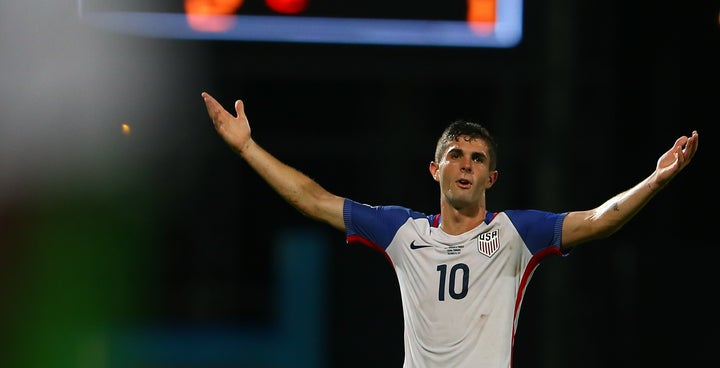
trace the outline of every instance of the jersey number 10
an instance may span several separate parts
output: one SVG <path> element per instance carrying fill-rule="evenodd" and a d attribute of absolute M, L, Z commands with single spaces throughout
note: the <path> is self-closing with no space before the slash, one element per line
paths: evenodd
<path fill-rule="evenodd" d="M 459 263 L 452 266 L 450 269 L 448 278 L 448 266 L 444 264 L 438 265 L 436 270 L 440 272 L 438 295 L 439 301 L 445 301 L 446 279 L 447 281 L 447 289 L 450 297 L 457 300 L 465 297 L 468 291 L 469 275 L 469 267 L 463 263 Z M 459 291 L 457 291 L 457 280 L 459 271 L 462 275 L 462 283 Z"/>

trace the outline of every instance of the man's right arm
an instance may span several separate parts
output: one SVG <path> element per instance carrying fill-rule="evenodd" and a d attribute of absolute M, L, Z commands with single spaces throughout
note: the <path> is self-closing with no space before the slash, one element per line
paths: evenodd
<path fill-rule="evenodd" d="M 330 193 L 317 183 L 306 175 L 280 161 L 255 142 L 251 137 L 249 124 L 242 101 L 236 101 L 235 106 L 237 116 L 233 116 L 211 96 L 203 91 L 203 97 L 210 117 L 216 130 L 231 148 L 243 158 L 279 195 L 303 214 L 313 219 L 324 222 L 342 231 L 345 230 L 343 211 L 344 198 Z"/>

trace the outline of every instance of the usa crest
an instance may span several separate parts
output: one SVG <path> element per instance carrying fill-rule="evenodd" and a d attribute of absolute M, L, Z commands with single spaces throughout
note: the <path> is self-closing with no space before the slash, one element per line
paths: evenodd
<path fill-rule="evenodd" d="M 482 254 L 488 257 L 492 257 L 494 253 L 496 253 L 500 246 L 499 237 L 499 228 L 491 231 L 480 234 L 477 239 L 478 241 L 478 251 Z"/>

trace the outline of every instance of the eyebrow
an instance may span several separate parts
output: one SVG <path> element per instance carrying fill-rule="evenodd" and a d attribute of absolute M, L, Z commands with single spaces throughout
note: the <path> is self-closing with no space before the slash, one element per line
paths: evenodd
<path fill-rule="evenodd" d="M 452 147 L 448 149 L 446 154 L 448 155 L 456 152 L 463 153 L 463 150 L 459 148 L 455 147 Z"/>
<path fill-rule="evenodd" d="M 450 148 L 447 152 L 447 154 L 450 154 L 455 152 L 459 152 L 464 154 L 465 151 L 462 149 L 461 148 L 453 147 L 454 148 Z M 486 158 L 489 156 L 483 151 L 471 151 L 470 154 L 471 156 L 476 155 L 480 155 Z"/>

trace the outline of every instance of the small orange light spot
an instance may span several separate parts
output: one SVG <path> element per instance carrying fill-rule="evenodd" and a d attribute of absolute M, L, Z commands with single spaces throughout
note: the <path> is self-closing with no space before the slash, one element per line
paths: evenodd
<path fill-rule="evenodd" d="M 123 123 L 122 126 L 122 133 L 125 135 L 129 135 L 131 133 L 131 129 L 129 125 L 125 123 Z"/>

